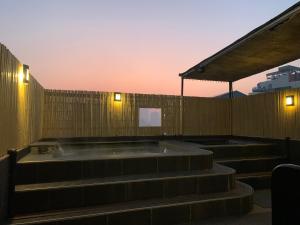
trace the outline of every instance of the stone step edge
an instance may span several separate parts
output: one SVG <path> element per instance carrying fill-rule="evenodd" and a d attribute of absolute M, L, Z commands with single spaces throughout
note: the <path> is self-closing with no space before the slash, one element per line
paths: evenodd
<path fill-rule="evenodd" d="M 14 218 L 8 223 L 5 225 L 21 225 L 38 224 L 42 222 L 53 222 L 65 220 L 70 219 L 77 219 L 108 215 L 120 213 L 136 211 L 143 210 L 150 210 L 159 208 L 163 208 L 175 206 L 188 205 L 203 203 L 237 199 L 241 199 L 249 197 L 252 198 L 254 191 L 251 186 L 241 182 L 237 182 L 236 188 L 230 192 L 210 194 L 202 196 L 200 200 L 195 200 L 195 195 L 191 196 L 189 195 L 190 199 L 183 199 L 178 197 L 166 200 L 156 200 L 156 202 L 152 200 L 141 201 L 133 203 L 128 204 L 124 204 L 118 205 L 119 209 L 113 210 L 114 206 L 106 207 L 95 207 L 87 209 L 65 210 L 65 211 L 45 213 L 37 215 L 33 214 L 26 216 L 19 216 Z M 140 205 L 146 205 L 144 206 L 138 206 Z M 73 215 L 75 214 L 81 214 L 79 215 Z M 37 219 L 33 221 L 32 219 Z"/>
<path fill-rule="evenodd" d="M 262 172 L 252 173 L 247 173 L 237 174 L 236 177 L 238 179 L 256 178 L 260 178 L 264 177 L 268 178 L 272 176 L 272 172 L 270 171 L 266 172 Z"/>
<path fill-rule="evenodd" d="M 278 147 L 278 145 L 273 143 L 246 143 L 230 144 L 223 144 L 211 145 L 207 145 L 195 143 L 192 144 L 200 145 L 200 147 L 204 146 L 204 150 L 206 147 L 207 149 L 212 148 L 216 149 L 220 148 L 224 148 L 239 147 L 270 147 Z"/>
<path fill-rule="evenodd" d="M 63 189 L 81 187 L 95 186 L 115 184 L 130 183 L 145 182 L 150 181 L 171 180 L 191 178 L 202 178 L 220 176 L 229 176 L 235 174 L 236 172 L 234 169 L 221 165 L 215 163 L 212 169 L 203 170 L 197 171 L 183 171 L 179 176 L 178 172 L 165 173 L 155 174 L 146 174 L 149 177 L 145 177 L 145 174 L 135 175 L 130 175 L 114 177 L 99 178 L 82 180 L 54 182 L 33 184 L 24 184 L 16 185 L 15 190 L 17 192 L 26 192 L 46 190 Z"/>
<path fill-rule="evenodd" d="M 280 156 L 275 155 L 277 156 L 272 156 L 256 157 L 249 157 L 233 158 L 219 159 L 215 160 L 215 162 L 220 163 L 226 163 L 237 162 L 248 161 L 252 161 L 269 160 L 281 160 L 279 159 L 283 160 L 286 159 L 286 156 L 278 155 Z"/>

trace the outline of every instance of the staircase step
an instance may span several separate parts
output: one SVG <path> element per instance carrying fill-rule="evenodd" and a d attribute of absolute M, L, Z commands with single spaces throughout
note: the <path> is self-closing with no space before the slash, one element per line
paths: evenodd
<path fill-rule="evenodd" d="M 196 171 L 186 171 L 175 173 L 168 173 L 141 175 L 136 175 L 117 177 L 79 180 L 72 181 L 21 185 L 17 185 L 15 193 L 15 214 L 31 213 L 37 211 L 46 211 L 52 209 L 61 209 L 81 207 L 95 205 L 109 204 L 119 202 L 133 201 L 154 198 L 166 198 L 183 195 L 202 194 L 231 191 L 235 186 L 234 170 L 220 165 L 215 164 L 212 170 Z M 43 198 L 43 204 L 40 203 Z"/>
<path fill-rule="evenodd" d="M 265 143 L 267 144 L 253 144 L 231 145 L 222 145 L 210 146 L 200 147 L 204 149 L 212 151 L 214 154 L 214 159 L 230 158 L 247 157 L 255 157 L 272 156 L 276 155 L 279 156 L 283 155 L 283 152 L 277 145 L 273 144 L 269 144 Z"/>
<path fill-rule="evenodd" d="M 181 152 L 159 156 L 130 157 L 124 158 L 117 157 L 113 158 L 106 158 L 92 160 L 88 160 L 44 161 L 34 161 L 18 162 L 16 173 L 16 184 L 23 184 L 42 183 L 72 180 L 78 180 L 90 178 L 99 178 L 126 175 L 143 174 L 156 173 L 171 172 L 188 171 L 210 169 L 212 168 L 213 157 L 211 152 L 207 151 L 195 151 L 191 153 L 183 153 Z"/>
<path fill-rule="evenodd" d="M 184 142 L 182 141 L 168 141 L 174 145 L 180 146 L 183 148 L 202 149 L 208 150 L 214 152 L 214 159 L 218 159 L 248 157 L 272 156 L 276 155 L 281 156 L 285 154 L 283 149 L 277 144 L 271 143 L 252 143 L 248 141 L 236 141 L 236 143 L 231 143 L 223 139 L 218 140 L 214 139 L 210 140 L 199 140 L 201 141 L 193 140 L 188 140 Z M 217 143 L 214 146 L 213 143 Z"/>
<path fill-rule="evenodd" d="M 216 160 L 216 162 L 221 164 L 232 168 L 235 169 L 238 174 L 243 173 L 244 173 L 265 172 L 270 171 L 276 166 L 286 161 L 286 158 L 281 156 L 269 156 L 265 157 L 254 157 L 242 158 L 226 159 L 222 159 Z"/>
<path fill-rule="evenodd" d="M 269 189 L 271 186 L 271 180 L 272 172 L 258 172 L 260 173 L 256 173 L 238 174 L 236 177 L 238 180 L 251 186 L 255 189 Z"/>
<path fill-rule="evenodd" d="M 12 219 L 8 224 L 13 225 L 23 225 L 36 224 L 44 225 L 86 224 L 94 225 L 102 224 L 106 225 L 115 224 L 135 224 L 144 225 L 142 224 L 168 225 L 194 221 L 214 216 L 239 215 L 248 212 L 252 209 L 252 201 L 253 189 L 246 184 L 238 183 L 236 188 L 229 192 L 217 193 L 202 195 L 189 195 L 176 197 L 165 199 L 155 199 L 108 205 L 107 206 L 71 209 L 61 211 L 40 213 L 23 216 L 19 216 Z"/>

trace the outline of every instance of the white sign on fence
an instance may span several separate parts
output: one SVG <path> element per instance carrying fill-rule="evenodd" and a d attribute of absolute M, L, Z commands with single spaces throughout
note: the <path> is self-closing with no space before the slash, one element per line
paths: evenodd
<path fill-rule="evenodd" d="M 161 127 L 161 108 L 139 108 L 139 127 Z"/>

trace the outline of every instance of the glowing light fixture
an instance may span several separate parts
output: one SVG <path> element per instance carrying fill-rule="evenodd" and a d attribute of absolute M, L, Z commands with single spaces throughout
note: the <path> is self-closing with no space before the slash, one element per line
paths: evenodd
<path fill-rule="evenodd" d="M 290 96 L 286 96 L 286 106 L 293 106 L 294 104 L 294 96 L 292 95 Z"/>
<path fill-rule="evenodd" d="M 121 93 L 114 93 L 114 101 L 121 101 Z"/>
<path fill-rule="evenodd" d="M 29 66 L 24 64 L 23 65 L 23 83 L 28 84 L 29 82 L 29 75 L 30 77 L 29 72 Z"/>

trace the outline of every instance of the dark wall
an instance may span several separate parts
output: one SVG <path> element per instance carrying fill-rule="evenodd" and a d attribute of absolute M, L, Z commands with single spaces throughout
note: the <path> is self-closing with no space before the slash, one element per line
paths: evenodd
<path fill-rule="evenodd" d="M 289 146 L 290 163 L 297 164 L 295 165 L 300 165 L 300 141 L 291 140 Z"/>
<path fill-rule="evenodd" d="M 7 212 L 7 206 L 8 188 L 8 182 L 9 164 L 9 159 L 8 155 L 7 155 L 0 158 L 0 224 L 6 218 Z"/>

